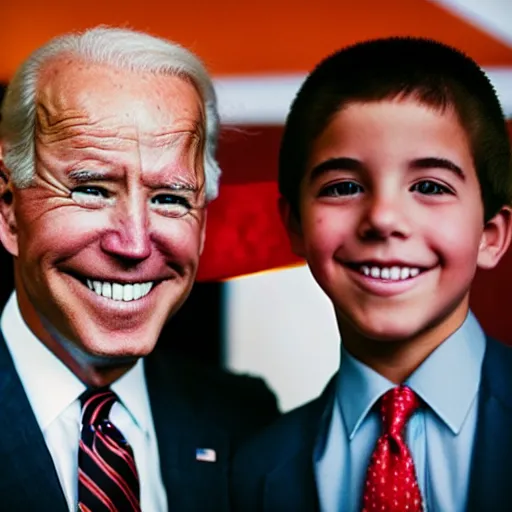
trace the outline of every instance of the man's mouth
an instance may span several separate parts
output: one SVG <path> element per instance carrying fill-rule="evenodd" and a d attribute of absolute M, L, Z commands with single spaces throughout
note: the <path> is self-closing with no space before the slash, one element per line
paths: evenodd
<path fill-rule="evenodd" d="M 130 284 L 105 281 L 100 281 L 87 279 L 86 283 L 89 289 L 98 295 L 112 300 L 128 302 L 140 299 L 149 294 L 155 284 L 154 281 L 137 283 L 128 283 Z"/>
<path fill-rule="evenodd" d="M 349 264 L 349 267 L 357 271 L 365 276 L 386 281 L 402 281 L 416 277 L 421 273 L 428 269 L 417 266 L 393 265 L 385 266 L 372 263 L 364 264 Z"/>

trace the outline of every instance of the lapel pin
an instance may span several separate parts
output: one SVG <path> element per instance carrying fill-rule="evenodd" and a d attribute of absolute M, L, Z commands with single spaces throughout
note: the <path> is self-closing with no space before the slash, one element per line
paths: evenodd
<path fill-rule="evenodd" d="M 216 462 L 216 451 L 210 448 L 196 448 L 196 455 L 195 457 L 197 461 L 210 462 Z"/>

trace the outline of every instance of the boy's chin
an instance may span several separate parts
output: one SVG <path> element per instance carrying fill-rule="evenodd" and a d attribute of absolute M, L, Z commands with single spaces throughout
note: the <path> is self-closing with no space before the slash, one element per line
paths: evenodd
<path fill-rule="evenodd" d="M 405 322 L 403 317 L 400 319 L 393 318 L 375 319 L 359 319 L 355 321 L 344 321 L 340 322 L 340 330 L 346 337 L 363 340 L 370 342 L 388 344 L 414 342 L 412 341 L 422 338 L 425 332 L 429 331 L 429 323 L 419 321 L 415 322 L 410 320 Z"/>

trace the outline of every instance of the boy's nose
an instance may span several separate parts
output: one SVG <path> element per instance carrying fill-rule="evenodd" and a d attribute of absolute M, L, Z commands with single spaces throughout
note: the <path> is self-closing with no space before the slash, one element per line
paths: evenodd
<path fill-rule="evenodd" d="M 405 206 L 399 198 L 393 197 L 373 197 L 369 202 L 360 223 L 359 234 L 363 239 L 384 239 L 393 236 L 401 238 L 407 238 L 410 234 L 410 219 L 407 214 Z"/>
<path fill-rule="evenodd" d="M 118 205 L 112 213 L 111 226 L 106 230 L 101 239 L 101 246 L 104 251 L 116 257 L 127 260 L 139 261 L 148 258 L 151 253 L 151 244 L 149 218 L 146 205 L 141 201 L 135 200 L 131 200 L 123 205 Z"/>

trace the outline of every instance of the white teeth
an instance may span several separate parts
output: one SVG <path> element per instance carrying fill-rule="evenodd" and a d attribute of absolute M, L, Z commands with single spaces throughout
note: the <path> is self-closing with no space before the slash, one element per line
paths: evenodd
<path fill-rule="evenodd" d="M 400 274 L 400 278 L 403 280 L 408 278 L 410 274 L 410 269 L 407 267 L 403 267 L 401 270 Z"/>
<path fill-rule="evenodd" d="M 98 295 L 118 301 L 125 301 L 127 302 L 140 299 L 149 293 L 153 286 L 153 282 L 127 284 L 113 283 L 109 282 L 93 281 L 87 278 L 86 282 L 89 289 Z"/>
<path fill-rule="evenodd" d="M 123 287 L 123 300 L 125 301 L 129 301 L 133 300 L 134 293 L 133 292 L 133 286 L 132 284 L 128 284 Z"/>
<path fill-rule="evenodd" d="M 106 282 L 108 283 L 103 283 L 102 288 L 102 296 L 109 298 L 112 298 L 112 287 L 111 283 Z"/>
<path fill-rule="evenodd" d="M 120 301 L 123 300 L 123 285 L 122 285 L 118 283 L 113 283 L 112 288 L 112 299 Z"/>
<path fill-rule="evenodd" d="M 389 267 L 380 267 L 374 266 L 370 267 L 366 265 L 360 265 L 359 271 L 366 276 L 371 276 L 372 278 L 379 279 L 397 281 L 415 277 L 420 274 L 420 268 L 402 267 L 397 266 Z"/>
<path fill-rule="evenodd" d="M 393 280 L 399 280 L 400 278 L 400 267 L 395 266 L 391 268 L 390 277 Z"/>
<path fill-rule="evenodd" d="M 138 300 L 141 296 L 142 298 L 142 293 L 141 284 L 139 283 L 135 283 L 133 286 L 133 298 L 134 300 Z"/>

